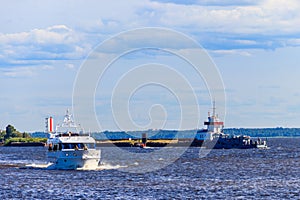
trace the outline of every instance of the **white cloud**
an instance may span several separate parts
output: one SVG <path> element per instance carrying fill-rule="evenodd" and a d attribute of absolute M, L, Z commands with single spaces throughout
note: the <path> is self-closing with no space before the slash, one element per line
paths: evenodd
<path fill-rule="evenodd" d="M 139 10 L 140 17 L 137 21 L 141 24 L 145 24 L 155 26 L 170 27 L 184 32 L 188 34 L 192 34 L 205 48 L 217 50 L 224 49 L 246 49 L 250 48 L 263 49 L 274 49 L 291 45 L 287 40 L 299 34 L 300 30 L 300 1 L 294 0 L 276 0 L 254 1 L 254 4 L 247 1 L 240 1 L 236 0 L 223 2 L 219 1 L 213 1 L 213 6 L 207 6 L 207 1 L 203 2 L 195 1 L 185 3 L 185 1 L 174 1 L 163 0 L 163 2 L 151 1 L 147 1 Z M 293 46 L 297 45 L 298 43 L 293 44 Z"/>
<path fill-rule="evenodd" d="M 22 77 L 31 77 L 37 75 L 36 70 L 34 68 L 30 67 L 19 67 L 17 68 L 11 68 L 4 70 L 3 70 L 2 74 L 7 77 L 15 78 Z"/>
<path fill-rule="evenodd" d="M 46 29 L 35 29 L 30 32 L 29 33 L 29 38 L 27 39 L 31 40 L 31 42 L 39 44 L 50 44 L 48 43 L 57 44 L 70 44 L 75 43 L 79 41 L 76 34 L 74 34 L 72 30 L 63 25 L 55 25 L 57 26 L 49 27 Z"/>
<path fill-rule="evenodd" d="M 68 63 L 64 65 L 66 66 L 65 67 L 68 69 L 74 69 L 75 65 L 74 67 L 74 64 Z"/>
<path fill-rule="evenodd" d="M 188 27 L 194 30 L 198 29 L 198 31 L 218 31 L 232 33 L 257 33 L 261 34 L 266 33 L 272 33 L 275 35 L 281 33 L 285 33 L 298 32 L 300 23 L 300 14 L 299 10 L 300 6 L 300 2 L 295 0 L 266 0 L 257 5 L 241 6 L 223 7 L 214 6 L 214 7 L 198 5 L 181 5 L 169 3 L 148 2 L 147 7 L 150 11 L 146 12 L 146 16 L 155 18 L 160 21 L 161 25 L 180 27 Z"/>
<path fill-rule="evenodd" d="M 90 49 L 90 46 L 84 42 L 84 38 L 81 37 L 80 33 L 78 33 L 64 25 L 57 25 L 42 29 L 34 29 L 30 31 L 10 34 L 6 34 L 0 33 L 0 44 L 1 48 L 0 53 L 0 62 L 4 63 L 8 65 L 12 64 L 16 64 L 17 60 L 21 65 L 21 62 L 32 64 L 36 60 L 43 61 L 59 59 L 78 59 L 83 57 L 87 54 Z"/>
<path fill-rule="evenodd" d="M 288 0 L 284 1 L 280 0 L 267 0 L 269 1 L 264 1 L 260 4 L 256 5 L 230 7 L 230 9 L 222 7 L 211 7 L 195 5 L 186 5 L 166 4 L 154 2 L 155 3 L 149 3 L 149 7 L 153 9 L 153 11 L 161 22 L 163 24 L 169 26 L 193 26 L 193 29 L 199 29 L 199 31 L 216 31 L 240 33 L 269 33 L 276 30 L 280 32 L 295 31 L 299 31 L 295 23 L 299 24 L 299 19 L 300 15 L 299 13 L 300 1 Z"/>
<path fill-rule="evenodd" d="M 291 38 L 293 39 L 288 39 L 287 42 L 288 45 L 291 46 L 300 46 L 300 38 Z"/>
<path fill-rule="evenodd" d="M 25 43 L 29 35 L 29 33 L 23 32 L 19 33 L 5 34 L 0 33 L 0 41 L 2 45 L 5 44 L 12 43 L 17 44 L 21 43 Z"/>
<path fill-rule="evenodd" d="M 259 43 L 257 41 L 251 40 L 245 40 L 237 39 L 239 40 L 235 40 L 235 42 L 243 45 L 256 45 Z"/>
<path fill-rule="evenodd" d="M 260 0 L 225 0 L 227 1 L 221 0 L 153 0 L 153 1 L 165 3 L 183 4 L 186 5 L 195 5 L 214 6 L 232 6 L 237 5 L 242 6 L 251 5 L 258 4 L 256 3 Z"/>
<path fill-rule="evenodd" d="M 209 51 L 212 55 L 217 56 L 232 55 L 248 56 L 252 56 L 252 55 L 249 51 L 243 50 L 211 50 L 213 51 Z"/>
<path fill-rule="evenodd" d="M 264 110 L 263 106 L 255 107 L 256 99 L 268 99 L 271 93 L 268 88 L 256 96 L 258 84 L 281 85 L 276 91 L 280 97 L 284 97 L 287 103 L 283 105 L 279 102 L 274 102 L 281 110 L 281 118 L 287 116 L 282 111 L 287 105 L 297 105 L 299 98 L 292 96 L 298 90 L 296 86 L 298 75 L 298 56 L 300 43 L 300 1 L 296 0 L 189 0 L 137 0 L 128 2 L 122 0 L 103 3 L 96 0 L 87 1 L 81 0 L 71 3 L 65 0 L 57 1 L 47 0 L 40 4 L 32 0 L 18 2 L 14 1 L 3 2 L 0 8 L 2 15 L 0 19 L 1 26 L 0 41 L 0 79 L 2 93 L 19 94 L 20 98 L 1 102 L 2 106 L 10 120 L 2 116 L 0 120 L 12 123 L 21 117 L 10 112 L 8 104 L 22 106 L 27 110 L 35 109 L 38 113 L 32 121 L 32 115 L 25 124 L 19 121 L 20 129 L 39 129 L 43 124 L 43 116 L 49 111 L 59 114 L 62 108 L 71 104 L 72 85 L 77 71 L 65 69 L 74 69 L 80 65 L 83 58 L 99 43 L 120 32 L 134 28 L 149 27 L 164 27 L 181 31 L 191 36 L 202 45 L 207 48 L 219 65 L 228 90 L 236 91 L 228 96 L 228 102 L 238 98 L 244 105 L 243 109 L 229 105 L 228 110 L 235 112 L 231 121 L 232 126 L 246 126 L 242 123 L 236 124 L 241 113 L 252 111 L 256 114 L 247 118 L 249 124 L 255 125 L 257 111 Z M 154 44 L 166 44 L 171 48 L 185 46 L 172 38 L 167 36 Z M 123 39 L 139 45 L 142 39 L 151 40 L 155 35 L 138 35 Z M 121 51 L 126 48 L 111 44 L 110 52 Z M 275 49 L 279 47 L 285 47 L 274 51 L 265 51 L 260 49 Z M 297 124 L 298 119 L 294 117 L 292 124 Z M 100 53 L 96 55 L 104 57 L 109 55 Z M 27 95 L 36 101 L 23 98 Z M 54 96 L 55 100 L 46 95 Z M 262 118 L 268 118 L 262 113 Z M 277 120 L 270 123 L 281 122 Z M 14 8 L 13 12 L 8 8 Z"/>
<path fill-rule="evenodd" d="M 45 65 L 41 67 L 41 69 L 46 70 L 53 70 L 55 68 L 53 66 L 49 65 Z"/>
<path fill-rule="evenodd" d="M 2 45 L 5 44 L 17 44 L 38 43 L 50 43 L 48 42 L 57 43 L 73 43 L 78 41 L 78 39 L 71 29 L 70 29 L 64 25 L 54 25 L 56 26 L 49 27 L 45 29 L 34 29 L 28 32 L 12 33 L 11 33 L 6 34 L 0 33 L 0 41 Z"/>
<path fill-rule="evenodd" d="M 210 3 L 207 1 L 194 1 L 190 4 L 184 5 L 185 1 L 175 1 L 175 3 L 154 2 L 147 0 L 133 2 L 130 7 L 122 3 L 116 7 L 112 4 L 106 5 L 107 8 L 114 8 L 115 13 L 107 14 L 97 13 L 95 7 L 90 12 L 86 12 L 86 16 L 78 21 L 76 28 L 61 24 L 49 26 L 48 28 L 35 28 L 27 32 L 11 33 L 0 33 L 0 62 L 10 63 L 14 60 L 31 60 L 80 59 L 86 56 L 95 45 L 112 35 L 120 31 L 138 27 L 149 26 L 157 26 L 171 28 L 183 31 L 188 34 L 193 34 L 202 44 L 205 48 L 218 50 L 223 49 L 263 48 L 268 49 L 272 49 L 284 46 L 294 46 L 300 44 L 295 39 L 293 44 L 290 39 L 291 35 L 297 35 L 300 31 L 300 2 L 296 0 L 268 0 L 251 3 L 247 0 L 239 1 L 235 0 L 224 2 L 218 0 L 210 1 L 214 6 L 205 6 Z M 74 5 L 74 9 L 79 9 L 80 3 Z M 78 11 L 72 10 L 73 14 Z M 66 18 L 71 17 L 66 14 Z M 174 40 L 173 42 L 169 44 L 175 44 Z"/>
<path fill-rule="evenodd" d="M 41 73 L 39 72 L 45 71 L 54 70 L 54 67 L 50 65 L 45 65 L 27 66 L 18 66 L 16 65 L 21 65 L 24 63 L 21 61 L 14 64 L 17 66 L 7 68 L 0 68 L 0 75 L 1 77 L 16 78 L 25 78 L 30 77 L 37 76 Z"/>

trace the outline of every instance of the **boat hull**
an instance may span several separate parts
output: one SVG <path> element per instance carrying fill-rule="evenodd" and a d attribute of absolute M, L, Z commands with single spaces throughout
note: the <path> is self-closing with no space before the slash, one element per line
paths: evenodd
<path fill-rule="evenodd" d="M 101 151 L 96 149 L 90 149 L 88 150 L 71 150 L 53 151 L 48 152 L 48 161 L 53 164 L 48 168 L 52 169 L 73 170 L 80 169 L 84 169 L 93 170 L 97 168 L 99 164 L 100 160 Z"/>

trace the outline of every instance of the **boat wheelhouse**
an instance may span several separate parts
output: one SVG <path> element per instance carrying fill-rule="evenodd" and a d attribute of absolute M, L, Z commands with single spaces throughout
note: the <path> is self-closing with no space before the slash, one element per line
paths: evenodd
<path fill-rule="evenodd" d="M 207 127 L 204 129 L 198 130 L 196 135 L 195 139 L 199 141 L 211 141 L 215 138 L 217 138 L 221 135 L 225 133 L 223 133 L 224 122 L 220 121 L 219 117 L 218 116 L 215 111 L 216 111 L 215 102 L 213 104 L 213 111 L 212 116 L 209 111 L 208 114 L 208 121 L 205 121 L 204 124 Z"/>

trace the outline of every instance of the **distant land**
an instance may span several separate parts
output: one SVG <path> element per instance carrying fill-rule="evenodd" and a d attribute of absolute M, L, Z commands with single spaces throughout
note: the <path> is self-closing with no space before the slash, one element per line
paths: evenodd
<path fill-rule="evenodd" d="M 101 132 L 91 133 L 93 137 L 97 140 L 104 140 L 108 139 L 112 140 L 125 139 L 130 139 L 128 138 L 136 139 L 141 138 L 143 133 L 147 133 L 147 137 L 150 139 L 171 139 L 178 138 L 176 139 L 185 138 L 193 138 L 196 130 L 184 130 L 180 131 L 172 130 L 146 130 L 144 131 L 107 131 Z M 232 135 L 247 135 L 253 137 L 300 137 L 300 128 L 286 128 L 279 127 L 275 128 L 228 128 L 224 129 L 224 133 Z M 43 132 L 35 132 L 30 134 L 33 137 L 46 137 L 49 135 Z"/>

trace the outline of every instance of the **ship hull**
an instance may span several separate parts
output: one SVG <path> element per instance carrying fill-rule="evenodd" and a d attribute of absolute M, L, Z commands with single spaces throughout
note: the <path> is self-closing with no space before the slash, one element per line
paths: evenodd
<path fill-rule="evenodd" d="M 67 170 L 86 169 L 93 170 L 97 168 L 99 164 L 100 160 L 101 151 L 99 150 L 94 149 L 91 149 L 87 150 L 68 150 L 56 151 L 48 152 L 48 161 L 53 164 L 49 166 L 49 169 L 58 169 Z"/>

